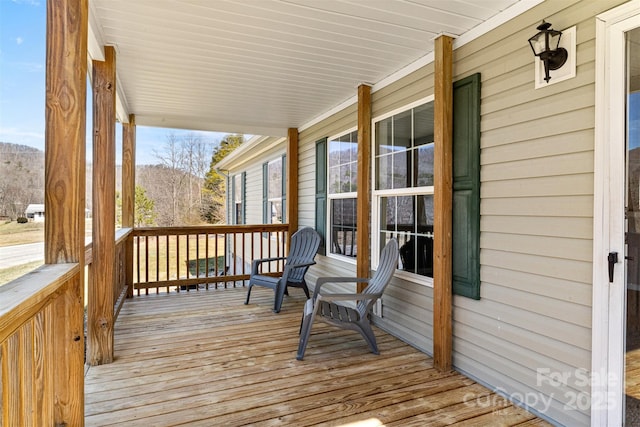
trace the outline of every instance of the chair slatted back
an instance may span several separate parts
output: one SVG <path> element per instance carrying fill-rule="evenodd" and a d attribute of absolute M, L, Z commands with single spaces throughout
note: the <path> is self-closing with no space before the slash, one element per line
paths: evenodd
<path fill-rule="evenodd" d="M 397 268 L 399 253 L 398 243 L 396 239 L 391 239 L 385 246 L 380 255 L 378 267 L 368 285 L 363 291 L 363 293 L 371 294 L 382 293 L 392 278 Z M 358 302 L 357 309 L 361 316 L 366 315 L 371 305 L 375 304 L 375 300 L 365 300 Z"/>
<path fill-rule="evenodd" d="M 286 263 L 293 265 L 303 263 L 313 262 L 314 259 L 319 247 L 321 238 L 317 232 L 312 227 L 303 227 L 291 236 L 291 240 L 289 253 L 287 257 Z M 308 268 L 298 268 L 291 271 L 288 277 L 288 282 L 302 282 Z"/>

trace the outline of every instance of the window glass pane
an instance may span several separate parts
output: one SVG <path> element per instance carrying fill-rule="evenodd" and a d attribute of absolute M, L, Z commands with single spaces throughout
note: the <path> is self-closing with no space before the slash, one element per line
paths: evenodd
<path fill-rule="evenodd" d="M 282 159 L 277 160 L 273 161 L 268 164 L 268 178 L 269 180 L 268 185 L 269 191 L 268 198 L 282 198 Z"/>
<path fill-rule="evenodd" d="M 414 196 L 401 196 L 397 198 L 397 230 L 407 232 L 415 232 L 414 209 Z"/>
<path fill-rule="evenodd" d="M 242 187 L 241 182 L 242 175 L 238 175 L 234 176 L 234 183 L 233 181 L 234 189 L 234 201 L 237 202 L 241 202 L 242 200 Z"/>
<path fill-rule="evenodd" d="M 433 103 L 431 102 L 426 104 L 419 106 L 414 109 L 414 146 L 432 143 L 434 140 L 434 130 Z"/>
<path fill-rule="evenodd" d="M 329 164 L 334 165 L 335 165 L 339 164 L 340 160 L 340 152 L 341 144 L 339 140 L 330 140 L 328 143 L 328 152 Z"/>
<path fill-rule="evenodd" d="M 381 197 L 381 206 L 380 219 L 381 217 L 380 228 L 381 230 L 396 231 L 396 203 L 397 197 Z"/>
<path fill-rule="evenodd" d="M 399 198 L 398 205 L 398 217 L 399 219 L 398 230 L 405 232 L 397 234 L 400 246 L 400 269 L 416 274 L 432 277 L 433 271 L 433 195 L 418 195 Z M 412 228 L 415 226 L 411 219 L 414 214 L 417 219 L 417 229 Z"/>
<path fill-rule="evenodd" d="M 329 167 L 328 187 L 329 193 L 334 194 L 340 192 L 340 165 L 336 166 Z"/>
<path fill-rule="evenodd" d="M 393 116 L 393 145 L 396 150 L 400 147 L 405 148 L 410 148 L 412 145 L 412 109 Z"/>
<path fill-rule="evenodd" d="M 391 188 L 405 188 L 410 187 L 410 178 L 409 180 L 411 169 L 411 158 L 408 151 L 402 151 L 393 154 L 393 164 L 392 173 L 393 179 Z"/>
<path fill-rule="evenodd" d="M 343 221 L 342 215 L 343 201 L 342 199 L 332 199 L 331 204 L 331 226 L 341 225 Z"/>
<path fill-rule="evenodd" d="M 418 223 L 418 228 L 417 232 L 424 234 L 432 234 L 433 232 L 434 217 L 433 204 L 433 195 L 420 195 L 416 196 L 417 200 L 417 204 L 416 215 Z"/>
<path fill-rule="evenodd" d="M 236 203 L 235 206 L 235 224 L 242 224 L 242 204 L 240 203 Z"/>
<path fill-rule="evenodd" d="M 280 200 L 277 200 L 273 201 L 269 201 L 269 204 L 271 224 L 281 224 L 282 222 L 282 201 Z"/>
<path fill-rule="evenodd" d="M 417 158 L 415 161 L 415 168 L 414 172 L 415 178 L 415 182 L 414 186 L 420 187 L 423 186 L 434 186 L 433 173 L 433 156 L 434 146 L 433 142 L 419 147 L 414 151 Z"/>
<path fill-rule="evenodd" d="M 392 178 L 393 180 L 392 171 L 392 155 L 387 155 L 380 157 L 376 158 L 376 169 L 377 173 L 376 182 L 376 189 L 383 190 L 392 188 Z"/>
<path fill-rule="evenodd" d="M 392 152 L 393 130 L 393 117 L 385 119 L 375 123 L 376 144 L 375 142 L 376 150 L 375 155 L 377 156 Z"/>
<path fill-rule="evenodd" d="M 330 194 L 342 193 L 356 191 L 353 184 L 357 179 L 357 168 L 352 168 L 351 163 L 357 161 L 357 132 L 352 132 L 329 141 L 329 177 L 328 188 Z"/>
<path fill-rule="evenodd" d="M 351 185 L 350 174 L 351 172 L 349 164 L 342 164 L 340 167 L 340 188 L 338 192 L 343 193 L 351 191 Z"/>
<path fill-rule="evenodd" d="M 357 162 L 351 162 L 349 166 L 349 170 L 350 170 L 349 174 L 350 182 L 350 192 L 356 192 L 357 190 Z"/>
<path fill-rule="evenodd" d="M 340 150 L 340 164 L 346 164 L 350 162 L 351 160 L 351 148 L 352 150 L 351 144 L 349 141 L 349 135 L 348 135 L 341 137 Z"/>
<path fill-rule="evenodd" d="M 357 255 L 356 244 L 356 235 L 357 231 L 356 218 L 356 199 L 351 198 L 349 199 L 331 199 L 331 208 L 331 253 L 353 257 Z"/>

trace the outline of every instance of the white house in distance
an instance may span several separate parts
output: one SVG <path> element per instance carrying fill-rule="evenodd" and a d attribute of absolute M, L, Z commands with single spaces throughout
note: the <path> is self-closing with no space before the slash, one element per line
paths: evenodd
<path fill-rule="evenodd" d="M 29 204 L 25 211 L 25 217 L 30 220 L 34 222 L 44 222 L 45 218 L 45 204 Z M 85 218 L 91 218 L 91 209 L 85 209 Z"/>
<path fill-rule="evenodd" d="M 29 204 L 25 211 L 25 217 L 34 222 L 44 222 L 45 214 L 45 204 Z"/>

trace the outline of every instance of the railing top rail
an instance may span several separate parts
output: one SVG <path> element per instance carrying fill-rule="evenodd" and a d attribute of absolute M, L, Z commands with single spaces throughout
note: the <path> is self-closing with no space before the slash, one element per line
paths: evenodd
<path fill-rule="evenodd" d="M 133 233 L 133 228 L 122 228 L 115 231 L 115 242 L 116 246 L 122 243 L 129 235 Z M 90 240 L 85 246 L 85 264 L 87 265 L 92 264 L 92 254 L 93 244 Z"/>
<path fill-rule="evenodd" d="M 116 245 L 120 244 L 123 240 L 127 238 L 133 231 L 133 228 L 128 227 L 130 228 L 121 228 L 116 230 L 115 235 L 115 241 Z"/>
<path fill-rule="evenodd" d="M 4 341 L 19 327 L 44 307 L 48 301 L 52 299 L 58 294 L 61 287 L 70 279 L 79 272 L 80 264 L 76 263 L 67 263 L 65 264 L 46 264 L 0 287 L 0 342 Z"/>
<path fill-rule="evenodd" d="M 288 224 L 258 224 L 248 225 L 244 224 L 242 225 L 212 225 L 190 226 L 166 227 L 137 227 L 133 229 L 133 235 L 138 236 L 169 235 L 202 234 L 206 233 L 213 234 L 217 233 L 221 234 L 230 233 L 267 232 L 288 231 Z"/>

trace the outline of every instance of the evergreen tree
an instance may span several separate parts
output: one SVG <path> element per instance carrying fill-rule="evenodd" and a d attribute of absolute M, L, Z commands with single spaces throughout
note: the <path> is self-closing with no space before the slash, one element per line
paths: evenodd
<path fill-rule="evenodd" d="M 155 211 L 155 202 L 151 199 L 147 197 L 146 190 L 142 187 L 136 184 L 135 189 L 135 200 L 134 204 L 135 214 L 134 222 L 137 227 L 147 226 L 151 226 L 155 225 L 157 213 Z"/>
<path fill-rule="evenodd" d="M 115 223 L 117 228 L 122 226 L 122 197 L 120 191 L 116 190 L 115 197 L 115 204 L 116 202 L 115 211 Z"/>
<path fill-rule="evenodd" d="M 213 153 L 209 170 L 205 177 L 204 192 L 207 202 L 203 207 L 203 215 L 206 221 L 213 224 L 221 224 L 225 223 L 226 215 L 225 203 L 226 189 L 226 177 L 218 172 L 215 168 L 219 162 L 244 142 L 244 135 L 231 134 L 225 136 Z"/>

